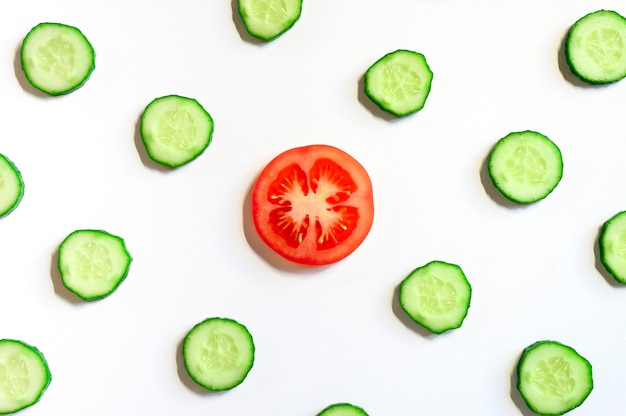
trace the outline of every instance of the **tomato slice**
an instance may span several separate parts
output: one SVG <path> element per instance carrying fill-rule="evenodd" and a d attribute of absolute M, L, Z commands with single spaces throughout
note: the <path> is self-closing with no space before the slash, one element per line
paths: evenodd
<path fill-rule="evenodd" d="M 337 262 L 352 253 L 363 241 L 372 227 L 374 209 L 372 187 L 369 176 L 361 164 L 345 152 L 332 146 L 316 144 L 287 150 L 274 158 L 261 172 L 252 190 L 252 214 L 255 227 L 261 239 L 278 254 L 292 262 L 308 265 L 325 265 Z"/>

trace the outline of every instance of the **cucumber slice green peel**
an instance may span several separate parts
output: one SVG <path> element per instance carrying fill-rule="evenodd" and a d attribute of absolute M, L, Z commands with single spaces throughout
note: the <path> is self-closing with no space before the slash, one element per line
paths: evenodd
<path fill-rule="evenodd" d="M 507 199 L 520 204 L 529 204 L 543 199 L 553 191 L 561 180 L 563 173 L 563 162 L 561 153 L 557 145 L 544 135 L 534 131 L 512 132 L 498 141 L 490 153 L 488 163 L 488 171 L 494 185 Z"/>
<path fill-rule="evenodd" d="M 229 390 L 241 384 L 247 376 L 254 363 L 255 347 L 252 336 L 246 327 L 233 319 L 213 317 L 196 324 L 186 335 L 183 342 L 182 352 L 185 369 L 191 378 L 199 385 L 210 391 L 220 391 Z"/>
<path fill-rule="evenodd" d="M 38 402 L 49 385 L 52 379 L 50 370 L 46 360 L 41 352 L 35 347 L 18 340 L 2 339 L 0 343 L 0 414 L 8 414 L 17 412 Z"/>
<path fill-rule="evenodd" d="M 348 403 L 337 403 L 329 406 L 322 410 L 317 416 L 368 416 L 364 409 L 358 406 Z"/>
<path fill-rule="evenodd" d="M 16 208 L 22 199 L 24 192 L 24 183 L 20 172 L 14 164 L 5 156 L 0 153 L 0 218 L 6 216 Z"/>
<path fill-rule="evenodd" d="M 23 40 L 21 51 L 21 65 L 26 78 L 32 86 L 43 92 L 55 96 L 69 93 L 84 85 L 95 68 L 95 53 L 91 44 L 78 28 L 64 24 L 44 22 L 32 28 Z"/>
<path fill-rule="evenodd" d="M 606 221 L 603 225 L 600 233 L 599 242 L 600 258 L 601 262 L 606 269 L 618 283 L 626 284 L 626 210 L 618 213 Z"/>
<path fill-rule="evenodd" d="M 572 348 L 556 341 L 545 340 L 537 342 L 525 348 L 517 366 L 517 372 L 518 378 L 517 387 L 522 397 L 531 410 L 540 415 L 561 415 L 568 412 L 581 405 L 589 395 L 593 388 L 592 366 L 589 361 Z"/>
<path fill-rule="evenodd" d="M 467 315 L 471 300 L 472 288 L 461 268 L 457 265 L 440 261 L 433 261 L 412 271 L 401 283 L 399 289 L 399 297 L 400 305 L 410 318 L 417 323 L 435 334 L 440 334 L 453 329 L 459 328 Z"/>
<path fill-rule="evenodd" d="M 302 0 L 238 0 L 238 11 L 242 19 L 243 24 L 250 35 L 265 41 L 270 41 L 278 37 L 287 31 L 297 22 L 300 17 L 302 8 Z"/>
<path fill-rule="evenodd" d="M 83 300 L 90 301 L 104 298 L 112 294 L 127 277 L 132 260 L 131 256 L 122 238 L 102 230 L 82 229 L 70 233 L 59 246 L 58 259 L 58 266 L 64 286 Z"/>
<path fill-rule="evenodd" d="M 168 95 L 155 99 L 146 106 L 141 119 L 140 134 L 149 156 L 155 162 L 174 168 L 187 164 L 201 155 L 211 142 L 214 129 L 214 122 L 210 115 L 196 99 L 175 95 Z"/>
<path fill-rule="evenodd" d="M 626 77 L 626 18 L 612 10 L 599 10 L 588 14 L 576 21 L 569 31 L 566 39 L 565 48 L 566 61 L 574 74 L 583 81 L 593 84 L 605 84 L 618 81 Z"/>
<path fill-rule="evenodd" d="M 385 55 L 370 66 L 365 73 L 364 80 L 365 94 L 377 105 L 382 109 L 398 117 L 403 117 L 421 110 L 424 106 L 431 89 L 433 74 L 423 54 L 413 51 L 400 49 Z"/>

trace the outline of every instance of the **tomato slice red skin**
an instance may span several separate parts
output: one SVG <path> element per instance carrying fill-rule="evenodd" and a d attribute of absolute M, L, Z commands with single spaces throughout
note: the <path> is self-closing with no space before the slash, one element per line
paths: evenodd
<path fill-rule="evenodd" d="M 272 159 L 259 174 L 252 191 L 252 215 L 255 228 L 262 241 L 282 257 L 294 263 L 313 266 L 327 265 L 340 261 L 357 249 L 367 236 L 373 223 L 374 211 L 372 184 L 368 174 L 362 165 L 347 153 L 335 147 L 323 143 L 289 149 Z"/>

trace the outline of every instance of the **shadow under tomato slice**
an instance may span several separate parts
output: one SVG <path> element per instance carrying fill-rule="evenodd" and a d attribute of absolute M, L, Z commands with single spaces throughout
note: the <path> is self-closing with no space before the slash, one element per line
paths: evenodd
<path fill-rule="evenodd" d="M 337 148 L 325 145 L 312 145 L 288 150 L 275 157 L 261 172 L 252 190 L 252 209 L 255 228 L 262 240 L 279 255 L 295 263 L 310 265 L 324 265 L 336 262 L 346 257 L 358 247 L 369 233 L 373 220 L 374 207 L 371 181 L 363 166 L 348 154 Z"/>

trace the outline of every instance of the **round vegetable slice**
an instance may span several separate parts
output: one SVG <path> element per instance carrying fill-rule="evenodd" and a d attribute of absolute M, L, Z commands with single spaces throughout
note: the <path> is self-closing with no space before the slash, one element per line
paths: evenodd
<path fill-rule="evenodd" d="M 613 277 L 617 282 L 626 284 L 626 211 L 622 211 L 613 216 L 604 223 L 601 230 L 599 239 L 600 259 L 605 268 Z"/>
<path fill-rule="evenodd" d="M 546 197 L 554 190 L 562 178 L 563 170 L 563 164 L 561 152 L 557 145 L 544 135 L 534 131 L 512 132 L 498 141 L 490 153 L 488 164 L 488 171 L 494 185 L 506 198 L 516 203 L 525 204 L 536 202 Z"/>
<path fill-rule="evenodd" d="M 146 106 L 141 119 L 140 133 L 148 155 L 155 162 L 174 168 L 187 164 L 201 155 L 211 142 L 214 129 L 214 122 L 210 115 L 196 99 L 175 95 L 168 95 L 155 99 Z"/>
<path fill-rule="evenodd" d="M 584 16 L 574 23 L 568 33 L 565 45 L 566 60 L 573 73 L 582 80 L 594 84 L 604 84 L 618 81 L 626 77 L 626 18 L 613 10 L 598 10 Z"/>
<path fill-rule="evenodd" d="M 317 416 L 368 416 L 364 409 L 349 403 L 337 403 L 329 406 L 322 410 Z"/>
<path fill-rule="evenodd" d="M 277 253 L 292 262 L 308 265 L 327 265 L 343 259 L 355 250 L 365 239 L 373 223 L 374 209 L 372 186 L 369 176 L 361 164 L 345 152 L 335 147 L 319 144 L 290 149 L 275 157 L 261 172 L 254 185 L 252 193 L 252 214 L 256 230 L 263 241 Z"/>
<path fill-rule="evenodd" d="M 267 41 L 273 40 L 281 35 L 291 28 L 300 17 L 302 8 L 302 0 L 238 0 L 238 10 L 245 27 L 249 34 L 257 38 Z"/>
<path fill-rule="evenodd" d="M 102 230 L 82 229 L 70 233 L 59 246 L 58 261 L 58 266 L 64 286 L 83 300 L 91 301 L 103 298 L 113 293 L 127 276 L 132 259 L 122 238 Z"/>
<path fill-rule="evenodd" d="M 18 340 L 2 339 L 0 343 L 0 414 L 11 414 L 30 406 L 38 402 L 51 382 L 51 373 L 46 360 L 41 352 L 35 347 Z"/>
<path fill-rule="evenodd" d="M 95 53 L 91 44 L 81 31 L 75 27 L 59 23 L 43 22 L 32 28 L 23 40 L 21 52 L 21 65 L 27 80 L 36 88 L 48 94 L 57 96 L 71 92 L 82 86 L 89 78 L 95 67 Z"/>
<path fill-rule="evenodd" d="M 24 192 L 24 183 L 20 172 L 14 164 L 5 156 L 0 153 L 0 218 L 7 215 L 15 209 L 22 199 Z"/>
<path fill-rule="evenodd" d="M 255 351 L 255 347 L 252 336 L 246 327 L 233 319 L 227 318 L 211 317 L 197 324 L 188 332 L 184 339 L 182 353 L 185 368 L 189 375 L 197 384 L 211 391 L 219 391 L 232 389 L 243 382 L 253 366 Z"/>
<path fill-rule="evenodd" d="M 592 366 L 589 361 L 572 348 L 557 341 L 546 340 L 537 342 L 525 348 L 518 364 L 517 371 L 518 376 L 517 389 L 531 410 L 540 415 L 561 415 L 568 412 L 581 405 L 589 395 L 593 388 Z"/>
<path fill-rule="evenodd" d="M 470 305 L 472 291 L 471 286 L 460 266 L 445 262 L 435 260 L 415 269 L 401 282 L 399 289 L 399 299 L 401 307 L 414 321 L 435 334 L 440 334 L 449 330 L 460 328 L 468 312 Z"/>
<path fill-rule="evenodd" d="M 369 67 L 365 73 L 364 81 L 365 93 L 370 99 L 382 109 L 396 116 L 401 117 L 414 113 L 422 109 L 430 92 L 433 74 L 423 54 L 413 51 L 400 49 L 385 55 Z"/>

